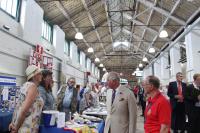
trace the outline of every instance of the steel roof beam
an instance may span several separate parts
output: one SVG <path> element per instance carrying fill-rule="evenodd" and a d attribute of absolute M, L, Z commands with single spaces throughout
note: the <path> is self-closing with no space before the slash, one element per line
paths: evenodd
<path fill-rule="evenodd" d="M 95 24 L 93 20 L 87 5 L 85 1 L 86 0 L 81 0 L 82 3 L 87 12 L 87 16 L 88 16 L 90 21 L 93 27 L 94 26 L 95 28 Z M 94 30 L 96 34 L 98 39 L 99 39 L 100 42 L 101 40 L 101 39 L 99 34 L 96 28 Z M 106 53 L 106 52 L 104 48 L 102 43 L 100 43 L 102 48 L 104 52 L 105 55 Z"/>
<path fill-rule="evenodd" d="M 57 7 L 63 14 L 67 20 L 71 20 L 71 19 L 67 11 L 63 5 L 61 0 L 57 1 L 55 1 L 55 3 Z M 88 44 L 84 38 L 83 39 L 83 40 L 88 47 L 90 47 L 90 45 Z M 76 27 L 76 26 L 73 21 L 71 21 L 71 25 L 74 27 Z M 78 28 L 74 28 L 74 29 L 77 33 L 79 31 Z M 93 53 L 95 57 L 97 56 Z"/>
<path fill-rule="evenodd" d="M 149 25 L 150 21 L 152 17 L 153 12 L 154 10 L 152 8 L 148 19 L 146 25 Z M 146 32 L 146 29 L 148 28 L 145 28 L 142 34 L 141 40 L 142 39 L 143 39 Z M 140 47 L 140 45 L 143 43 L 141 42 L 140 42 L 136 51 L 137 52 Z M 154 6 L 156 6 L 157 2 L 157 0 L 154 1 Z"/>
<path fill-rule="evenodd" d="M 74 21 L 74 20 L 82 15 L 83 15 L 88 12 L 86 10 L 82 10 L 79 12 L 68 20 L 69 21 L 65 21 L 60 24 L 59 23 L 60 27 L 63 27 L 68 24 Z M 98 6 L 96 5 L 101 6 L 104 4 L 100 1 L 97 2 L 88 8 L 96 7 Z M 58 1 L 59 0 L 57 0 L 57 1 Z"/>
<path fill-rule="evenodd" d="M 111 26 L 110 17 L 108 13 L 108 9 L 107 4 L 105 0 L 101 0 L 102 3 L 104 4 L 106 15 L 109 28 L 110 35 L 111 37 L 111 41 L 113 41 L 112 35 L 112 31 Z"/>
<path fill-rule="evenodd" d="M 149 49 L 149 48 L 153 46 L 154 43 L 155 45 L 155 42 L 159 36 L 159 34 L 163 28 L 164 26 L 165 25 L 166 25 L 169 20 L 169 17 L 167 17 L 161 26 L 159 30 L 159 32 L 154 38 L 152 42 L 149 46 L 149 47 L 146 52 L 147 53 Z M 177 0 L 170 13 L 171 16 L 177 8 L 181 1 L 182 0 Z M 160 51 L 159 50 L 159 52 L 160 52 Z"/>
<path fill-rule="evenodd" d="M 146 0 L 138 0 L 138 1 L 148 7 L 152 8 L 158 12 L 166 16 L 176 22 L 182 25 L 186 25 L 186 22 L 178 18 L 173 16 L 168 12 L 167 11 L 162 9 L 158 7 L 155 7 L 154 4 Z"/>

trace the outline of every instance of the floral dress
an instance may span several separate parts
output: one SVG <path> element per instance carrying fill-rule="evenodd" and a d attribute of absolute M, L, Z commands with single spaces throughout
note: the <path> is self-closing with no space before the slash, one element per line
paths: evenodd
<path fill-rule="evenodd" d="M 39 127 L 40 118 L 42 110 L 44 104 L 43 100 L 40 95 L 38 95 L 35 100 L 31 107 L 29 109 L 25 117 L 25 119 L 23 123 L 20 128 L 19 127 L 18 133 L 38 133 Z M 17 124 L 17 122 L 22 105 L 26 97 L 28 89 L 31 88 L 29 87 L 35 83 L 30 82 L 26 82 L 20 90 L 20 94 L 19 99 L 16 106 L 13 116 L 12 123 Z"/>

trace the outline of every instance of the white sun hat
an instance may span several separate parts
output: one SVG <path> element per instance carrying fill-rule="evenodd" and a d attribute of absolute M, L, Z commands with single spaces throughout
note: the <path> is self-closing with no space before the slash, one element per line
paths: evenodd
<path fill-rule="evenodd" d="M 33 77 L 39 73 L 41 73 L 42 70 L 36 66 L 35 65 L 32 65 L 28 66 L 25 72 L 27 77 L 27 80 L 29 80 Z"/>

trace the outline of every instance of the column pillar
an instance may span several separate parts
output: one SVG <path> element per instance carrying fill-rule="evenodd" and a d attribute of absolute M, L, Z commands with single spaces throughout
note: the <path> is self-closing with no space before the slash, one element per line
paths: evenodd
<path fill-rule="evenodd" d="M 170 69 L 169 66 L 168 57 L 168 53 L 164 54 L 160 59 L 161 67 L 161 74 L 159 75 L 161 75 L 160 79 L 163 86 L 165 86 L 169 84 Z"/>
<path fill-rule="evenodd" d="M 53 44 L 55 48 L 55 55 L 60 58 L 63 59 L 64 57 L 64 50 L 65 38 L 65 34 L 61 28 L 57 25 L 54 25 L 53 28 Z"/>
<path fill-rule="evenodd" d="M 199 54 L 200 48 L 200 31 L 198 30 L 191 30 L 191 32 L 186 35 L 185 38 L 186 47 L 187 63 L 186 73 L 188 81 L 188 82 L 192 82 L 193 81 L 193 77 L 194 73 L 200 73 L 200 52 Z M 195 29 L 199 29 L 200 27 L 200 25 L 198 25 L 195 28 Z"/>
<path fill-rule="evenodd" d="M 161 77 L 161 68 L 160 59 L 158 59 L 154 62 L 153 66 L 154 64 L 153 70 L 154 68 L 154 75 L 160 79 Z"/>
<path fill-rule="evenodd" d="M 170 71 L 171 69 L 171 75 L 170 79 L 171 81 L 176 80 L 176 74 L 177 72 L 181 72 L 181 63 L 178 63 L 180 58 L 180 47 L 179 47 L 175 45 L 175 46 L 170 49 L 170 56 L 171 66 Z"/>

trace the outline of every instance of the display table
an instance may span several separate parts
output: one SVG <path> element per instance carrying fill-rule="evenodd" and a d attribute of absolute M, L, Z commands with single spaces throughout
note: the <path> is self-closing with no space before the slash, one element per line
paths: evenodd
<path fill-rule="evenodd" d="M 87 126 L 79 127 L 75 129 L 72 130 L 68 129 L 70 130 L 65 130 L 62 128 L 52 127 L 48 127 L 40 126 L 40 128 L 39 133 L 88 133 L 88 132 L 90 129 L 91 133 L 95 133 L 95 130 L 91 129 L 90 128 L 89 130 Z M 100 121 L 102 122 L 98 123 L 97 129 L 98 131 L 98 133 L 103 133 L 105 123 L 104 121 Z"/>
<path fill-rule="evenodd" d="M 88 108 L 87 110 L 83 111 L 84 116 L 85 115 L 89 115 L 99 117 L 105 120 L 106 116 L 107 116 L 107 112 L 105 108 Z"/>
<path fill-rule="evenodd" d="M 12 120 L 12 116 L 13 112 L 3 111 L 5 112 L 0 111 L 0 132 L 4 132 L 8 131 L 8 127 Z"/>

